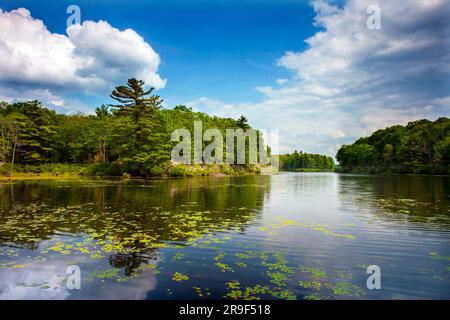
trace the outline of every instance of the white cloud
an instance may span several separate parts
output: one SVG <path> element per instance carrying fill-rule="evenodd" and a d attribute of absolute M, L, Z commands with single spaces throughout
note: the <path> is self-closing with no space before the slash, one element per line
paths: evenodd
<path fill-rule="evenodd" d="M 63 107 L 65 103 L 66 102 L 62 99 L 57 99 L 59 100 L 51 100 L 50 102 L 54 105 L 59 107 Z"/>
<path fill-rule="evenodd" d="M 130 77 L 136 77 L 157 88 L 163 88 L 166 81 L 162 79 L 157 72 L 160 62 L 160 57 L 145 40 L 132 29 L 118 30 L 105 21 L 84 21 L 82 25 L 72 25 L 67 30 L 67 35 L 59 34 L 50 32 L 42 21 L 34 18 L 27 9 L 21 8 L 8 12 L 0 10 L 0 54 L 2 61 L 0 65 L 0 85 L 9 91 L 38 90 L 50 90 L 52 95 L 72 90 L 90 93 L 102 92 L 124 82 Z M 0 96 L 7 96 L 4 90 L 0 90 Z"/>
<path fill-rule="evenodd" d="M 185 104 L 192 107 L 194 111 L 206 112 L 226 117 L 227 111 L 233 110 L 236 106 L 233 104 L 228 104 L 221 101 L 205 97 L 201 97 L 191 101 Z M 232 115 L 228 115 L 228 117 L 232 117 Z"/>
<path fill-rule="evenodd" d="M 280 85 L 284 85 L 285 84 L 289 81 L 288 79 L 280 78 L 281 79 L 277 79 L 276 82 L 275 80 L 276 84 Z"/>
<path fill-rule="evenodd" d="M 83 65 L 77 70 L 77 75 L 89 79 L 101 79 L 106 82 L 113 80 L 120 80 L 132 76 L 144 80 L 147 84 L 159 89 L 165 86 L 166 81 L 161 79 L 157 72 L 160 62 L 160 57 L 143 38 L 131 29 L 120 31 L 104 21 L 95 22 L 91 21 L 86 21 L 81 25 L 73 25 L 68 28 L 69 39 L 75 47 L 73 52 L 77 57 L 81 57 L 84 61 Z"/>
<path fill-rule="evenodd" d="M 69 113 L 93 113 L 93 106 L 89 106 L 82 102 L 78 99 L 70 97 L 63 97 L 60 95 L 52 93 L 49 89 L 41 89 L 39 88 L 35 89 L 31 88 L 6 87 L 0 86 L 0 101 L 13 102 L 36 100 L 43 102 L 45 106 L 53 109 L 58 112 Z"/>
<path fill-rule="evenodd" d="M 19 263 L 28 265 L 26 269 L 0 269 L 0 300 L 60 300 L 71 299 L 71 295 L 74 291 L 69 290 L 66 286 L 67 268 L 68 267 L 67 260 L 62 257 L 53 257 L 50 261 L 46 261 L 38 263 L 30 263 L 29 259 L 23 259 Z M 95 281 L 88 281 L 88 272 L 84 273 L 84 270 L 88 270 L 95 269 L 96 265 L 87 257 L 80 256 L 76 259 L 85 269 L 81 270 L 81 287 L 84 299 L 101 299 L 105 300 L 118 299 L 131 299 L 140 300 L 145 299 L 148 293 L 156 288 L 157 282 L 156 276 L 152 273 L 143 274 L 138 278 L 130 278 L 125 288 L 122 283 L 114 281 L 101 283 L 102 290 L 99 290 L 99 284 Z M 149 264 L 157 264 L 160 259 L 153 259 L 148 261 Z M 47 285 L 50 288 L 44 288 L 41 286 L 34 286 L 33 284 Z"/>
<path fill-rule="evenodd" d="M 450 25 L 448 21 L 450 10 L 447 0 L 420 1 L 412 0 L 349 0 L 340 8 L 322 0 L 310 1 L 316 13 L 315 23 L 320 29 L 306 41 L 308 49 L 298 52 L 288 52 L 278 59 L 278 65 L 293 72 L 292 78 L 281 87 L 262 86 L 255 89 L 264 96 L 261 102 L 232 105 L 216 101 L 214 112 L 219 115 L 237 116 L 244 113 L 256 128 L 280 128 L 281 150 L 285 152 L 300 148 L 309 152 L 322 152 L 333 155 L 341 144 L 353 142 L 358 136 L 370 134 L 374 130 L 396 124 L 405 124 L 409 121 L 424 118 L 434 119 L 440 116 L 450 116 Z M 381 30 L 369 30 L 366 26 L 367 15 L 366 10 L 369 5 L 378 5 L 381 10 Z"/>

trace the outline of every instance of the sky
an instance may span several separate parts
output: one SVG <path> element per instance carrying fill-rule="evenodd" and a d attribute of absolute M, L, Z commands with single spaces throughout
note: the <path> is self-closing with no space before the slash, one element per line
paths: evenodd
<path fill-rule="evenodd" d="M 30 1 L 0 0 L 0 101 L 40 100 L 48 107 L 64 113 L 91 113 L 102 103 L 112 103 L 109 94 L 114 87 L 125 83 L 130 76 L 142 79 L 162 97 L 166 109 L 182 103 L 196 110 L 219 116 L 237 118 L 244 114 L 253 127 L 266 130 L 279 129 L 281 153 L 300 150 L 334 156 L 340 145 L 349 143 L 378 129 L 423 118 L 433 120 L 450 114 L 450 3 L 446 0 L 232 0 L 142 0 L 76 1 L 50 0 Z M 80 7 L 81 23 L 67 27 L 67 9 L 70 4 Z M 368 28 L 366 21 L 374 15 L 366 11 L 371 4 L 379 8 L 380 28 Z"/>

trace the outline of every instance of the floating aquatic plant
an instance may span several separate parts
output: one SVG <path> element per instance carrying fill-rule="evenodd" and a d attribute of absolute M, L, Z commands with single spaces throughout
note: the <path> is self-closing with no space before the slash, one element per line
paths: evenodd
<path fill-rule="evenodd" d="M 183 274 L 179 272 L 175 272 L 172 276 L 172 280 L 177 281 L 175 282 L 180 282 L 188 280 L 189 278 L 188 276 Z"/>

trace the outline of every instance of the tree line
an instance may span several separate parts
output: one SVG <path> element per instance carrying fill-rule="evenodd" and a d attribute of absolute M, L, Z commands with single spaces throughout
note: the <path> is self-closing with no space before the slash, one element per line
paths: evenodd
<path fill-rule="evenodd" d="M 374 132 L 371 136 L 358 139 L 357 141 L 350 145 L 343 145 L 338 151 L 336 157 L 343 172 L 380 173 L 419 174 L 450 174 L 450 119 L 442 117 L 433 122 L 425 119 L 410 122 L 406 126 L 396 125 Z"/>
<path fill-rule="evenodd" d="M 245 117 L 236 120 L 229 118 L 221 118 L 194 111 L 190 108 L 180 105 L 172 109 L 163 109 L 161 96 L 153 94 L 153 87 L 146 91 L 144 81 L 129 79 L 126 85 L 115 87 L 110 96 L 118 103 L 114 105 L 103 105 L 97 108 L 94 115 L 76 114 L 70 115 L 58 113 L 45 107 L 38 100 L 12 103 L 0 102 L 0 166 L 12 168 L 18 165 L 26 165 L 35 166 L 60 163 L 75 164 L 91 164 L 94 172 L 99 172 L 108 175 L 121 175 L 125 173 L 136 176 L 150 176 L 159 175 L 168 170 L 171 149 L 177 143 L 171 141 L 171 133 L 177 128 L 187 128 L 192 134 L 194 121 L 202 121 L 203 129 L 216 128 L 225 134 L 226 129 L 241 128 L 245 130 L 250 128 Z"/>
<path fill-rule="evenodd" d="M 294 153 L 288 154 L 280 155 L 280 167 L 282 170 L 293 171 L 311 171 L 330 172 L 334 171 L 334 162 L 333 158 L 325 155 L 317 154 L 312 154 L 301 152 L 295 151 Z"/>

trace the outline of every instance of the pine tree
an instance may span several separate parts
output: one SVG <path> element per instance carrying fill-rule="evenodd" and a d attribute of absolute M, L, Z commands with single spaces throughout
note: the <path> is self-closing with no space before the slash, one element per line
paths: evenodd
<path fill-rule="evenodd" d="M 237 123 L 238 127 L 244 130 L 244 131 L 250 128 L 250 126 L 249 126 L 247 118 L 242 115 L 237 121 Z"/>
<path fill-rule="evenodd" d="M 119 86 L 114 89 L 110 96 L 121 104 L 111 106 L 115 108 L 114 115 L 130 119 L 131 123 L 128 121 L 119 122 L 120 126 L 117 133 L 132 131 L 133 135 L 132 139 L 127 139 L 127 143 L 123 143 L 122 146 L 124 153 L 123 161 L 129 166 L 129 170 L 136 174 L 143 175 L 154 175 L 159 174 L 164 170 L 161 168 L 169 159 L 169 151 L 166 149 L 170 146 L 167 135 L 163 132 L 155 118 L 156 112 L 162 108 L 162 99 L 157 95 L 151 95 L 154 89 L 144 90 L 144 81 L 131 78 L 128 82 L 126 86 Z"/>
<path fill-rule="evenodd" d="M 111 114 L 107 105 L 103 104 L 101 106 L 96 108 L 95 112 L 98 119 L 103 120 L 107 119 Z"/>

